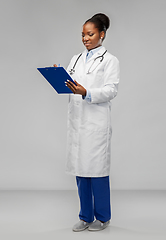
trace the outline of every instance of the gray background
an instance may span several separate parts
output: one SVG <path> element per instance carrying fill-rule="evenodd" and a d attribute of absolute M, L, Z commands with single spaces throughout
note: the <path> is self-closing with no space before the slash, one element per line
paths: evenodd
<path fill-rule="evenodd" d="M 53 0 L 0 0 L 0 114 L 0 189 L 75 189 L 75 177 L 65 174 L 67 108 L 68 96 L 57 94 L 37 71 L 36 68 L 59 63 L 66 68 L 72 56 L 84 50 L 81 40 L 81 31 L 83 22 L 97 12 L 105 12 L 111 19 L 112 25 L 107 33 L 107 37 L 103 45 L 120 60 L 121 76 L 118 96 L 113 100 L 112 119 L 113 130 L 112 143 L 111 174 L 111 183 L 112 189 L 165 189 L 166 184 L 165 163 L 166 151 L 165 143 L 166 138 L 165 118 L 166 114 L 165 101 L 165 84 L 166 69 L 165 65 L 166 19 L 166 0 L 109 0 L 95 1 L 64 0 L 59 1 Z"/>

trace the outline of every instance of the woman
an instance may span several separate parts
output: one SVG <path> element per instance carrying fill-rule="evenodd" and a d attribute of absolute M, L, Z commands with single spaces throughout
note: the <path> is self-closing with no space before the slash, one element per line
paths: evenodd
<path fill-rule="evenodd" d="M 111 101 L 117 94 L 119 79 L 119 63 L 116 57 L 107 52 L 102 43 L 106 36 L 106 31 L 109 27 L 110 23 L 109 18 L 103 14 L 96 14 L 84 23 L 82 33 L 82 41 L 87 49 L 81 54 L 77 55 L 72 58 L 67 70 L 72 74 L 72 78 L 76 80 L 74 85 L 71 81 L 67 81 L 66 85 L 71 89 L 74 94 L 71 94 L 69 98 L 68 115 L 68 134 L 67 157 L 66 171 L 71 174 L 75 175 L 78 188 L 78 192 L 80 200 L 80 211 L 79 215 L 80 221 L 73 226 L 73 231 L 81 231 L 87 228 L 91 231 L 96 231 L 101 230 L 108 226 L 111 218 L 110 195 L 109 177 L 110 171 L 110 151 L 111 127 Z"/>

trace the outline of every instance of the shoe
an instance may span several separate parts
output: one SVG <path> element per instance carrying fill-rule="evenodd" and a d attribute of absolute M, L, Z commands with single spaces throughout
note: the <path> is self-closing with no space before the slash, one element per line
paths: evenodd
<path fill-rule="evenodd" d="M 82 231 L 89 227 L 91 223 L 86 222 L 82 220 L 81 220 L 73 226 L 72 230 L 76 232 Z"/>
<path fill-rule="evenodd" d="M 96 220 L 89 226 L 88 230 L 91 231 L 99 231 L 104 229 L 109 225 L 110 221 L 110 220 L 106 222 L 102 223 L 101 221 L 97 220 Z"/>

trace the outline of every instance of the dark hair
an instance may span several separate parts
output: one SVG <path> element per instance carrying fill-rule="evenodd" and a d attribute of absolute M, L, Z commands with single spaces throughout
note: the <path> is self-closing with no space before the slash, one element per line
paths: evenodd
<path fill-rule="evenodd" d="M 95 27 L 98 28 L 99 32 L 105 31 L 104 32 L 106 36 L 106 32 L 110 25 L 110 21 L 109 17 L 102 13 L 97 13 L 99 14 L 96 14 L 85 22 L 84 24 L 85 24 L 89 22 L 94 23 Z M 105 36 L 104 37 L 105 39 Z"/>

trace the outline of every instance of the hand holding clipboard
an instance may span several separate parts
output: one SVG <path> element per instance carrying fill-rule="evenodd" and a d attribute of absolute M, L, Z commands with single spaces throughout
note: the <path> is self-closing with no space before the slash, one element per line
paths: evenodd
<path fill-rule="evenodd" d="M 57 92 L 59 94 L 69 94 L 73 93 L 67 86 L 66 82 L 69 80 L 74 84 L 76 84 L 71 77 L 66 71 L 63 67 L 46 67 L 44 68 L 37 68 L 37 69 L 44 77 L 49 83 Z M 58 65 L 53 65 L 56 66 Z"/>
<path fill-rule="evenodd" d="M 86 96 L 86 89 L 81 85 L 71 78 L 71 77 L 66 71 L 63 67 L 60 67 L 55 64 L 54 63 L 53 67 L 37 68 L 38 70 L 45 78 L 57 92 L 59 94 L 69 94 L 73 93 L 75 94 L 79 94 L 83 96 Z"/>

